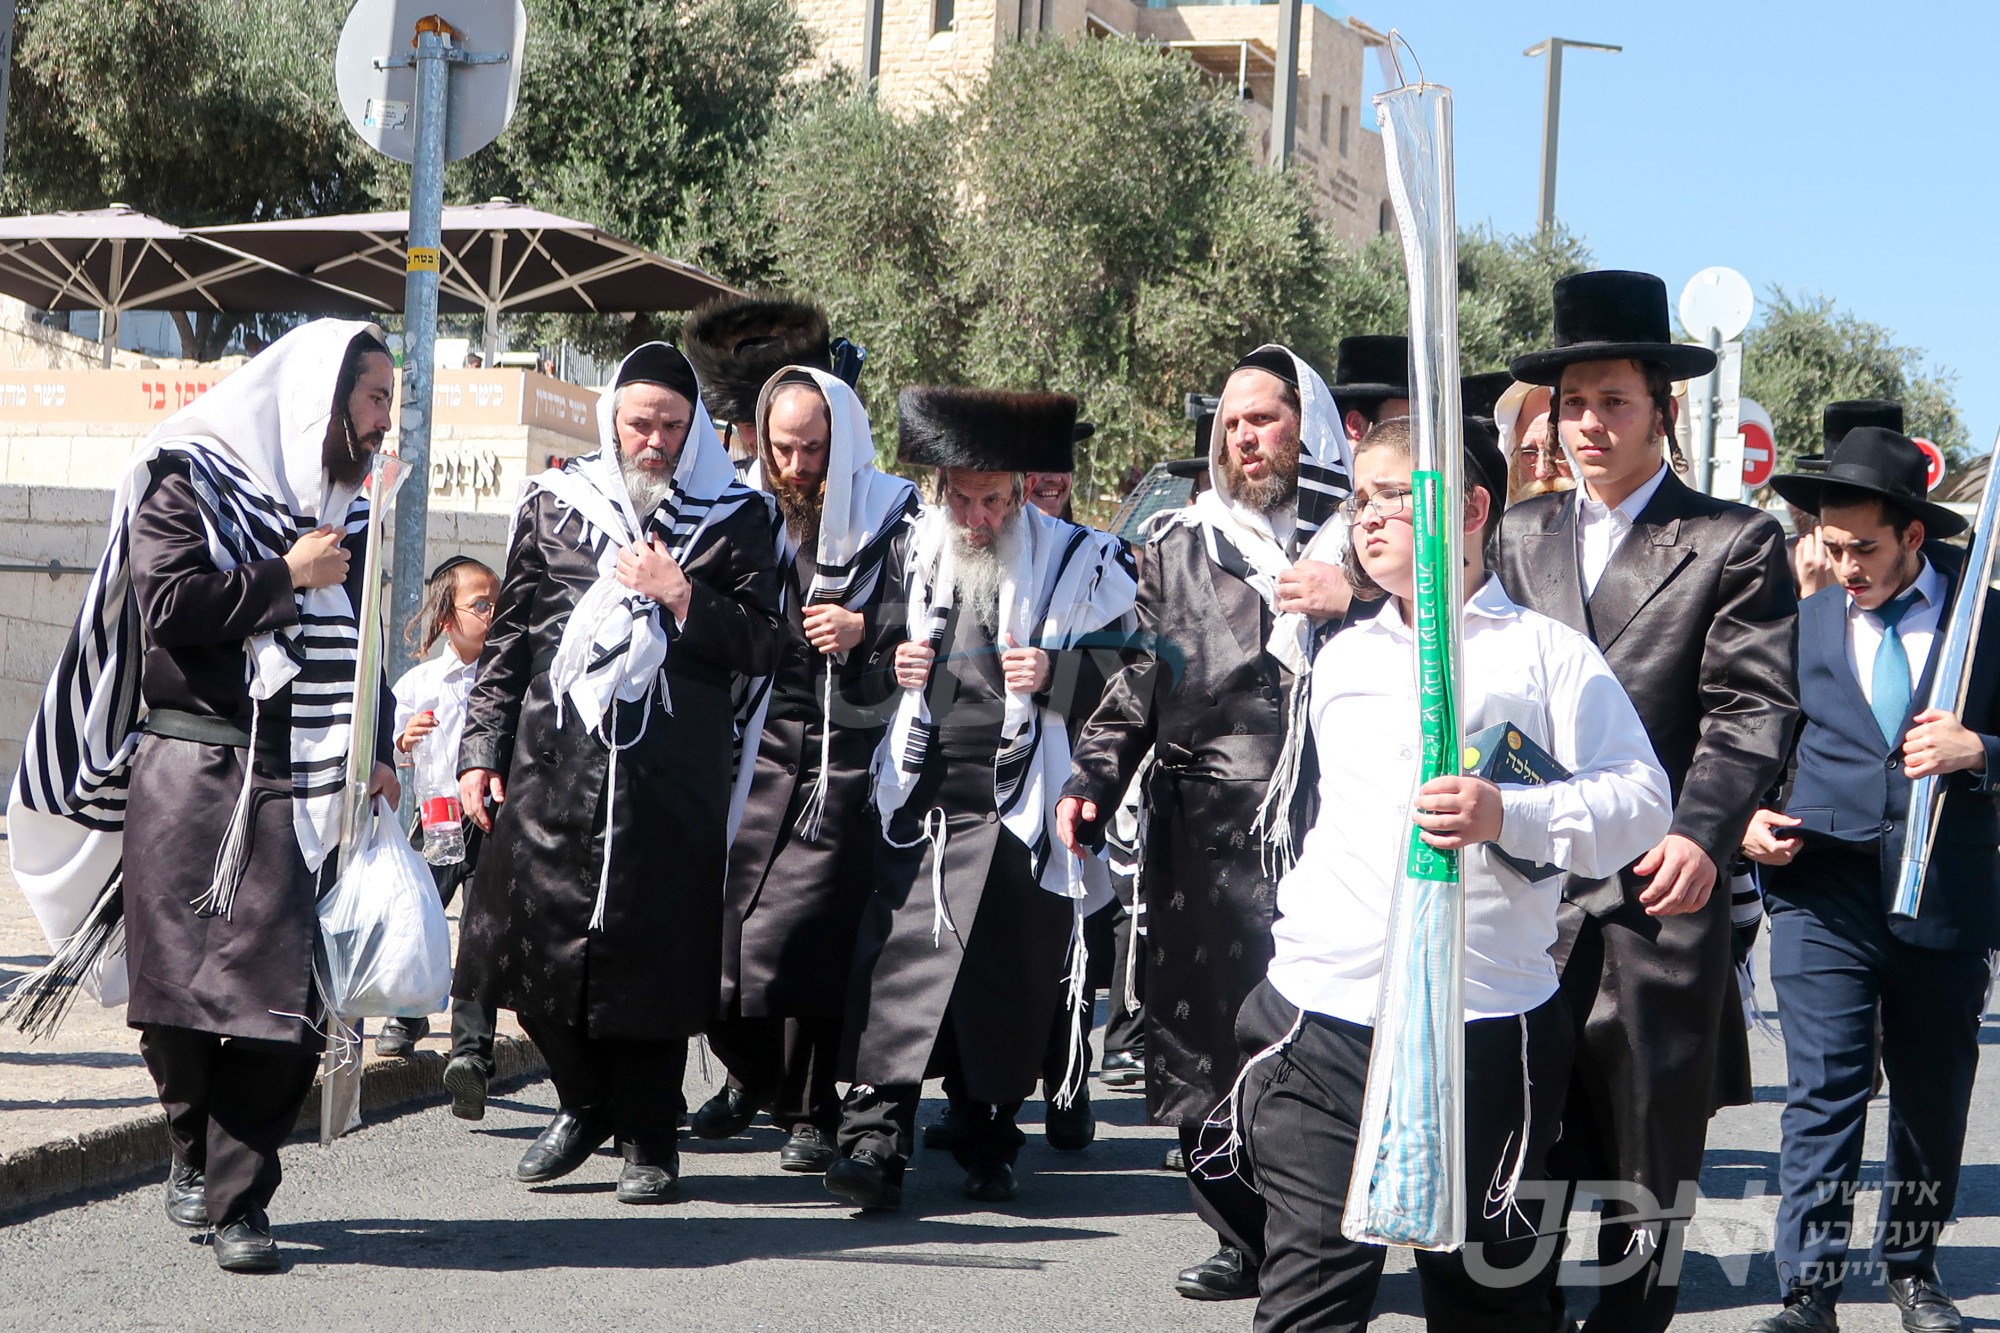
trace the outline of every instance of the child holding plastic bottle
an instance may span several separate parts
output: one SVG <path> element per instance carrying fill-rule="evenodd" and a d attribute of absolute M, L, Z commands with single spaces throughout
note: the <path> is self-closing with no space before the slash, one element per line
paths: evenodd
<path fill-rule="evenodd" d="M 472 875 L 482 839 L 478 829 L 464 819 L 457 800 L 457 756 L 467 701 L 499 591 L 499 580 L 491 567 L 462 554 L 442 561 L 429 575 L 422 604 L 406 632 L 418 655 L 430 654 L 395 682 L 397 752 L 413 761 L 421 815 L 412 840 L 423 848 L 445 905 Z M 454 1115 L 468 1119 L 483 1118 L 487 1082 L 493 1075 L 494 1009 L 476 1002 L 454 999 L 451 1007 L 452 1051 L 444 1077 Z M 388 1019 L 377 1041 L 378 1055 L 406 1056 L 429 1032 L 428 1018 Z"/>

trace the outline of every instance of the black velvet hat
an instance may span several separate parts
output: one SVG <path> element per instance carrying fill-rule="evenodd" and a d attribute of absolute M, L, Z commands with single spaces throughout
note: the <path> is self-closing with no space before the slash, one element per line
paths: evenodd
<path fill-rule="evenodd" d="M 1875 427 L 1898 433 L 1904 433 L 1904 413 L 1902 404 L 1887 400 L 1865 399 L 1830 402 L 1823 408 L 1822 418 L 1824 447 L 1829 450 L 1855 428 L 1865 426 Z"/>
<path fill-rule="evenodd" d="M 1575 274 L 1559 279 L 1554 286 L 1554 347 L 1515 358 L 1509 366 L 1515 380 L 1555 387 L 1565 367 L 1582 362 L 1629 359 L 1663 365 L 1676 381 L 1702 375 L 1714 369 L 1716 355 L 1706 348 L 1673 341 L 1665 284 L 1655 275 L 1630 271 L 1608 270 Z"/>
<path fill-rule="evenodd" d="M 1508 491 L 1508 468 L 1492 429 L 1482 420 L 1476 419 L 1468 412 L 1463 423 L 1464 482 L 1467 487 L 1478 485 L 1487 490 L 1492 506 L 1489 515 L 1489 526 L 1497 520 L 1506 503 Z"/>
<path fill-rule="evenodd" d="M 1410 397 L 1409 339 L 1401 335 L 1359 335 L 1342 339 L 1338 345 L 1334 378 L 1328 387 L 1342 409 L 1388 399 Z"/>
<path fill-rule="evenodd" d="M 696 376 L 688 357 L 672 345 L 662 342 L 651 342 L 636 348 L 622 360 L 616 372 L 612 387 L 614 391 L 632 383 L 652 383 L 673 390 L 693 402 L 699 393 Z"/>
<path fill-rule="evenodd" d="M 1909 510 L 1924 522 L 1927 538 L 1948 538 L 1963 532 L 1968 525 L 1964 517 L 1927 499 L 1928 459 L 1908 436 L 1876 426 L 1857 426 L 1828 452 L 1823 467 L 1809 472 L 1794 472 L 1773 477 L 1771 485 L 1783 499 L 1804 510 L 1818 515 L 1826 488 L 1833 487 L 1877 495 Z"/>
<path fill-rule="evenodd" d="M 1206 475 L 1210 467 L 1210 459 L 1204 455 L 1194 457 L 1168 460 L 1164 466 L 1169 475 L 1179 478 L 1188 479 Z"/>
<path fill-rule="evenodd" d="M 898 399 L 899 433 L 898 460 L 911 465 L 993 472 L 1073 472 L 1078 400 L 1067 394 L 937 386 L 905 387 Z"/>
<path fill-rule="evenodd" d="M 1499 397 L 1516 381 L 1509 371 L 1494 371 L 1461 376 L 1461 408 L 1464 415 L 1490 420 L 1494 418 Z"/>
<path fill-rule="evenodd" d="M 719 426 L 753 421 L 759 396 L 769 378 L 787 365 L 801 365 L 831 372 L 834 366 L 827 315 L 816 305 L 783 298 L 726 297 L 706 304 L 691 313 L 684 326 L 682 344 L 695 368 L 710 415 Z"/>

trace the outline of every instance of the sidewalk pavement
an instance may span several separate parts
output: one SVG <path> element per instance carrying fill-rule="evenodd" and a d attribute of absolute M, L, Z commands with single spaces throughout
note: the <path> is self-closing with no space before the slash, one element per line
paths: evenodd
<path fill-rule="evenodd" d="M 8 1024 L 0 1026 L 0 1217 L 23 1207 L 163 1168 L 169 1152 L 154 1085 L 138 1051 L 138 1032 L 126 1026 L 123 1006 L 106 1009 L 85 995 L 52 1038 L 32 1041 Z M 374 1055 L 371 1034 L 363 1074 L 363 1112 L 443 1096 L 441 1074 L 449 1043 L 448 1020 L 433 1018 L 433 1035 L 420 1044 L 416 1058 L 384 1060 Z M 49 958 L 47 942 L 0 855 L 0 996 Z M 496 1047 L 497 1083 L 543 1071 L 542 1061 L 509 1013 L 502 1013 Z M 310 1097 L 301 1124 L 317 1124 L 318 1097 Z M 456 940 L 457 913 L 449 912 Z"/>

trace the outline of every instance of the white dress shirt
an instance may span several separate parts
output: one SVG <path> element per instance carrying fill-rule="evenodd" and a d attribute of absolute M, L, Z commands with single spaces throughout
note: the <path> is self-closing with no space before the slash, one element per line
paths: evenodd
<path fill-rule="evenodd" d="M 1917 599 L 1898 622 L 1897 629 L 1909 663 L 1913 697 L 1916 684 L 1921 679 L 1940 623 L 1947 591 L 1943 577 L 1928 560 L 1920 556 L 1922 566 L 1913 586 Z M 1875 659 L 1885 636 L 1882 623 L 1872 614 L 1858 607 L 1850 594 L 1847 600 L 1847 654 L 1864 697 L 1873 706 L 1873 676 Z"/>
<path fill-rule="evenodd" d="M 1615 506 L 1608 506 L 1590 497 L 1587 486 L 1579 488 L 1579 562 L 1586 601 L 1591 596 L 1606 567 L 1629 533 L 1634 522 L 1662 485 L 1669 469 L 1663 461 L 1653 477 Z"/>
<path fill-rule="evenodd" d="M 1377 1005 L 1392 890 L 1413 829 L 1410 812 L 1420 769 L 1414 635 L 1393 600 L 1375 619 L 1340 632 L 1319 652 L 1311 675 L 1310 713 L 1320 766 L 1318 818 L 1304 840 L 1300 861 L 1279 885 L 1270 982 L 1301 1009 L 1372 1026 Z M 1503 823 L 1498 845 L 1510 854 L 1594 878 L 1614 874 L 1665 837 L 1671 825 L 1671 790 L 1634 707 L 1593 643 L 1557 621 L 1515 605 L 1490 575 L 1466 606 L 1463 710 L 1467 734 L 1501 722 L 1512 723 L 1575 775 L 1564 783 L 1502 787 Z M 1556 993 L 1557 972 L 1551 957 L 1562 878 L 1553 875 L 1533 884 L 1482 845 L 1467 850 L 1462 861 L 1466 903 L 1465 1018 L 1469 1020 L 1527 1013 Z"/>
<path fill-rule="evenodd" d="M 396 739 L 400 739 L 413 716 L 427 710 L 436 713 L 438 727 L 418 743 L 420 747 L 438 746 L 453 752 L 452 769 L 456 771 L 456 752 L 460 744 L 469 694 L 476 677 L 476 661 L 462 661 L 447 637 L 441 639 L 437 653 L 411 667 L 394 684 Z"/>

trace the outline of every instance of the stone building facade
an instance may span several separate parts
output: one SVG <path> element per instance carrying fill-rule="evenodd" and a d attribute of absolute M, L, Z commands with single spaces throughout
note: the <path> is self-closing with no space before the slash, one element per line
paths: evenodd
<path fill-rule="evenodd" d="M 882 0 L 877 95 L 891 107 L 914 108 L 932 105 L 977 81 L 989 68 L 1001 44 L 1040 34 L 1132 37 L 1183 52 L 1219 82 L 1237 91 L 1246 119 L 1246 148 L 1260 160 L 1269 160 L 1281 8 L 1275 3 L 1221 4 L 1140 4 L 1130 0 Z M 1363 96 L 1363 63 L 1370 49 L 1386 40 L 1379 32 L 1308 3 L 1302 8 L 1293 160 L 1306 174 L 1335 233 L 1355 245 L 1392 228 L 1383 151 L 1372 108 Z M 815 68 L 862 71 L 869 0 L 793 0 L 816 40 Z"/>

